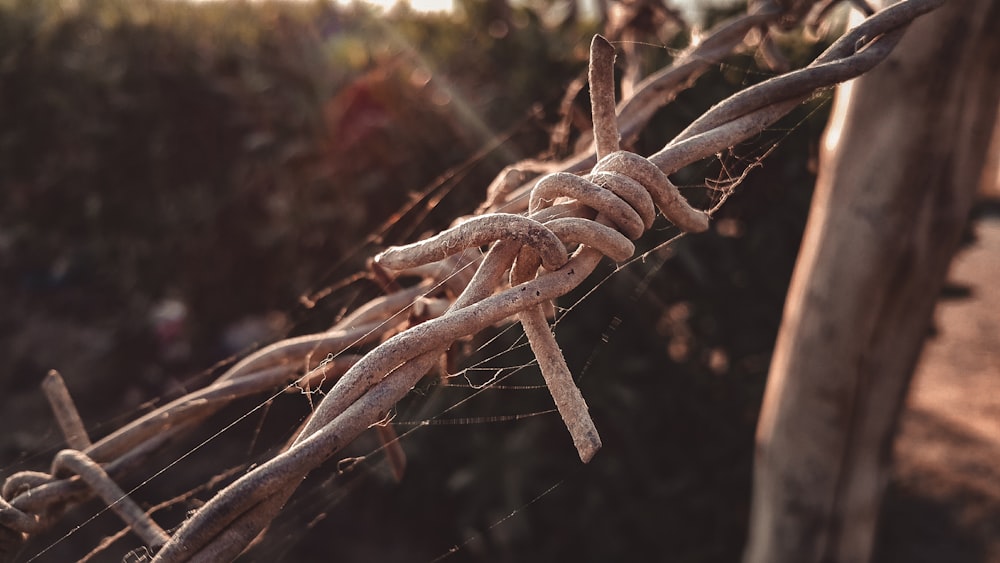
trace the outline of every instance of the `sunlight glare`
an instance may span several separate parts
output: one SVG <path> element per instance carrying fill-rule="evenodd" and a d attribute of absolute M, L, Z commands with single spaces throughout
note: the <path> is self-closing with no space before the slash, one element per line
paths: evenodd
<path fill-rule="evenodd" d="M 453 0 L 363 0 L 368 4 L 374 5 L 382 8 L 386 10 L 390 9 L 399 2 L 408 3 L 413 10 L 419 12 L 449 12 L 453 10 L 454 6 Z M 349 4 L 352 0 L 337 0 L 341 4 Z"/>
<path fill-rule="evenodd" d="M 452 12 L 454 9 L 454 0 L 360 0 L 362 3 L 376 6 L 385 10 L 390 10 L 398 3 L 402 2 L 410 5 L 411 9 L 416 12 Z M 336 3 L 345 6 L 353 3 L 359 0 L 336 0 Z M 198 3 L 203 2 L 211 2 L 228 1 L 226 0 L 186 0 L 186 1 Z M 290 2 L 303 2 L 311 0 L 283 0 Z"/>

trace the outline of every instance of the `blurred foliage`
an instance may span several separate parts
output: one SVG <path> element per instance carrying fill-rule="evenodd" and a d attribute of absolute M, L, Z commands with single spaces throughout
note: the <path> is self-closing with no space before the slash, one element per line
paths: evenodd
<path fill-rule="evenodd" d="M 347 268 L 332 274 L 330 268 L 416 191 L 487 143 L 538 100 L 559 90 L 564 77 L 579 65 L 576 36 L 549 42 L 531 21 L 501 38 L 462 31 L 477 28 L 439 15 L 416 19 L 402 9 L 387 16 L 360 5 L 345 9 L 322 3 L 308 4 L 97 0 L 82 2 L 10 0 L 0 5 L 0 105 L 0 223 L 2 291 L 9 301 L 82 319 L 125 313 L 137 327 L 154 302 L 169 296 L 188 304 L 196 345 L 194 366 L 212 361 L 212 347 L 223 327 L 245 315 L 290 308 L 301 295 L 363 263 L 359 252 Z M 493 172 L 513 156 L 507 154 L 472 175 L 483 188 L 464 197 L 464 202 L 478 202 Z M 521 149 L 533 152 L 543 145 L 544 130 L 521 127 Z M 547 92 L 527 86 L 547 83 Z M 503 60 L 506 50 L 520 59 Z"/>
<path fill-rule="evenodd" d="M 0 314 L 0 390 L 31 408 L 24 420 L 47 417 L 36 386 L 47 369 L 57 366 L 66 375 L 87 421 L 103 421 L 149 397 L 177 392 L 167 384 L 232 353 L 220 342 L 226 329 L 248 317 L 279 311 L 292 317 L 281 333 L 320 329 L 372 288 L 336 292 L 311 310 L 297 300 L 357 271 L 375 246 L 411 239 L 473 209 L 500 167 L 544 150 L 566 85 L 582 70 L 593 25 L 567 17 L 555 23 L 531 4 L 497 11 L 498 2 L 459 1 L 458 17 L 323 3 L 0 0 L 0 298 L 12 305 Z M 687 195 L 704 207 L 720 197 L 717 189 L 753 168 L 717 216 L 711 233 L 683 238 L 620 270 L 566 315 L 556 331 L 588 399 L 606 446 L 592 463 L 581 468 L 564 430 L 552 415 L 511 422 L 429 427 L 403 441 L 411 463 L 402 485 L 386 485 L 380 465 L 317 475 L 294 500 L 255 559 L 315 560 L 321 544 L 327 559 L 398 561 L 430 560 L 469 538 L 452 561 L 614 560 L 729 561 L 738 559 L 747 518 L 754 424 L 784 297 L 810 200 L 816 142 L 826 114 L 822 95 L 755 139 L 675 175 Z M 733 56 L 658 114 L 633 148 L 651 153 L 716 101 L 771 75 L 746 54 Z M 174 472 L 158 486 L 195 486 L 223 452 L 263 455 L 261 443 L 287 436 L 305 401 L 300 398 L 276 400 L 265 420 Z M 485 392 L 447 416 L 486 417 L 550 409 L 545 390 Z M 193 348 L 172 365 L 157 353 L 157 332 L 149 317 L 164 298 L 187 304 L 182 336 Z M 399 420 L 421 420 L 456 404 L 460 391 L 428 383 L 400 409 Z M 406 215 L 384 234 L 379 225 L 429 187 L 430 209 Z M 646 46 L 646 65 L 667 65 L 685 37 L 674 46 Z M 12 438 L 0 455 L 14 460 L 42 447 Z M 788 52 L 802 65 L 821 47 L 789 39 Z M 647 251 L 676 233 L 660 223 L 644 243 Z M 517 366 L 530 360 L 521 348 L 488 365 Z M 516 338 L 507 334 L 472 360 L 504 350 Z M 528 369 L 504 383 L 536 385 L 540 377 Z M 100 332 L 97 338 L 66 336 L 84 325 Z M 360 455 L 376 447 L 365 439 L 352 449 Z M 119 390 L 109 403 L 107 385 Z M 583 293 L 560 303 L 569 308 Z"/>

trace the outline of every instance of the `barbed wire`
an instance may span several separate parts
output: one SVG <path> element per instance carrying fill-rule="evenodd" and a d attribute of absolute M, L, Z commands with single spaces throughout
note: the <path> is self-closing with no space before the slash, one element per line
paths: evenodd
<path fill-rule="evenodd" d="M 620 140 L 634 137 L 660 107 L 742 44 L 748 33 L 805 22 L 812 27 L 832 2 L 766 2 L 753 5 L 750 13 L 724 24 L 668 67 L 638 84 L 633 95 L 616 106 L 613 79 L 614 47 L 599 35 L 592 41 L 589 73 L 594 139 L 592 148 L 556 164 L 528 162 L 505 169 L 490 186 L 485 205 L 440 234 L 409 245 L 390 248 L 374 257 L 372 270 L 396 290 L 363 305 L 324 332 L 282 340 L 247 356 L 206 387 L 161 406 L 98 441 L 92 443 L 59 374 L 51 371 L 43 386 L 69 448 L 57 453 L 48 472 L 24 471 L 9 476 L 0 490 L 0 560 L 12 560 L 25 540 L 51 526 L 70 505 L 98 496 L 156 553 L 154 562 L 233 560 L 266 528 L 308 473 L 368 429 L 376 426 L 384 443 L 400 456 L 398 441 L 386 421 L 394 406 L 437 364 L 455 342 L 513 318 L 521 323 L 549 390 L 582 461 L 589 462 L 601 446 L 600 436 L 552 333 L 547 314 L 551 302 L 578 287 L 606 256 L 619 264 L 633 257 L 636 241 L 651 227 L 658 211 L 683 232 L 705 232 L 712 212 L 692 209 L 667 176 L 759 133 L 817 92 L 865 73 L 891 53 L 911 21 L 943 4 L 945 0 L 905 0 L 874 14 L 863 2 L 853 2 L 870 16 L 836 41 L 808 66 L 774 77 L 742 91 L 715 105 L 649 158 L 620 150 Z M 314 389 L 324 381 L 337 380 L 283 450 L 216 493 L 169 535 L 116 484 L 145 458 L 236 399 L 289 388 Z M 398 280 L 416 277 L 420 282 L 401 288 Z M 537 181 L 525 182 L 528 175 L 548 172 Z M 310 358 L 324 358 L 310 370 Z M 477 249 L 490 244 L 485 256 Z"/>

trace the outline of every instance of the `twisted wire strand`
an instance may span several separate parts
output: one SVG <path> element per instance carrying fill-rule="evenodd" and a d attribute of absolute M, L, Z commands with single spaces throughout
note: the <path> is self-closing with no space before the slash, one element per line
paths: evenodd
<path fill-rule="evenodd" d="M 595 146 L 524 192 L 516 186 L 524 177 L 509 170 L 491 186 L 489 210 L 498 211 L 522 200 L 525 214 L 493 213 L 477 216 L 422 242 L 391 248 L 376 257 L 378 267 L 424 278 L 423 282 L 372 301 L 339 321 L 330 331 L 280 341 L 241 360 L 208 387 L 170 402 L 93 444 L 71 416 L 58 415 L 71 448 L 59 454 L 50 472 L 20 472 L 8 478 L 0 491 L 0 527 L 5 532 L 0 542 L 16 543 L 48 526 L 65 506 L 99 494 L 149 545 L 164 545 L 155 561 L 210 561 L 234 558 L 268 525 L 307 473 L 377 422 L 431 369 L 451 343 L 515 316 L 522 323 L 553 398 L 582 460 L 588 461 L 600 447 L 600 439 L 549 326 L 542 307 L 578 286 L 605 256 L 622 263 L 636 251 L 632 242 L 650 228 L 657 210 L 684 232 L 702 232 L 709 227 L 709 214 L 690 207 L 666 175 L 761 131 L 817 90 L 861 74 L 885 58 L 913 19 L 941 5 L 944 0 L 906 0 L 875 14 L 832 45 L 809 66 L 754 86 L 713 107 L 661 150 L 648 158 L 619 150 L 619 139 L 632 135 L 649 113 L 657 96 L 667 98 L 739 44 L 750 29 L 779 21 L 782 13 L 771 6 L 726 25 L 678 62 L 639 85 L 635 96 L 615 107 L 612 72 L 614 49 L 600 37 L 592 45 L 591 78 Z M 294 382 L 319 380 L 314 371 L 298 377 L 303 355 L 328 354 L 322 376 L 338 379 L 285 450 L 219 491 L 170 538 L 113 483 L 166 441 L 193 426 L 234 399 Z M 444 288 L 459 295 L 443 313 L 446 301 L 432 296 Z M 344 352 L 378 343 L 363 356 Z M 431 318 L 399 332 L 414 320 L 406 315 Z M 488 244 L 492 246 L 481 258 L 475 248 Z M 566 172 L 591 167 L 583 177 Z"/>

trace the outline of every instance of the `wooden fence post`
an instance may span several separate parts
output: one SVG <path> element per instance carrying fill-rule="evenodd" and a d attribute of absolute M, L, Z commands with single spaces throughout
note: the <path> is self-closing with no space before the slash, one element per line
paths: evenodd
<path fill-rule="evenodd" d="M 914 23 L 892 55 L 875 70 L 840 89 L 823 150 L 821 168 L 807 229 L 789 291 L 758 427 L 752 515 L 745 563 L 866 563 L 870 559 L 898 416 L 952 256 L 958 244 L 983 170 L 1000 103 L 1000 0 L 953 0 Z"/>

